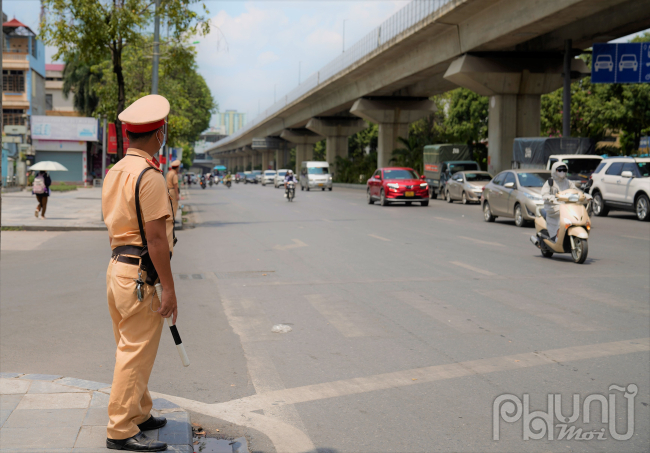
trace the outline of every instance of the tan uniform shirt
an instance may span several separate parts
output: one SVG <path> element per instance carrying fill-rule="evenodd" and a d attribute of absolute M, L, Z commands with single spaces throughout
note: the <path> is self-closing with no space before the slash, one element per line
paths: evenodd
<path fill-rule="evenodd" d="M 142 246 L 135 206 L 135 188 L 137 180 L 142 170 L 150 166 L 146 159 L 151 159 L 150 155 L 143 151 L 133 148 L 128 148 L 126 156 L 110 169 L 105 178 L 102 191 L 102 208 L 105 222 L 109 235 L 111 249 L 124 245 Z M 146 236 L 146 222 L 166 217 L 166 230 L 170 251 L 173 251 L 173 221 L 172 210 L 165 180 L 161 172 L 154 168 L 143 175 L 140 185 L 140 199 L 141 213 Z"/>
<path fill-rule="evenodd" d="M 166 176 L 167 188 L 169 193 L 173 200 L 177 200 L 178 198 L 179 183 L 178 174 L 176 170 L 169 170 Z"/>

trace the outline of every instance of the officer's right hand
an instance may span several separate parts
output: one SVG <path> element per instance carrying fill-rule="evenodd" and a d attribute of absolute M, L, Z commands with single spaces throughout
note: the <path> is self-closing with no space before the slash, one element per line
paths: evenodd
<path fill-rule="evenodd" d="M 174 289 L 173 291 L 165 290 L 162 295 L 162 300 L 161 307 L 157 310 L 163 318 L 167 318 L 172 316 L 172 324 L 176 324 L 177 314 L 177 301 Z"/>

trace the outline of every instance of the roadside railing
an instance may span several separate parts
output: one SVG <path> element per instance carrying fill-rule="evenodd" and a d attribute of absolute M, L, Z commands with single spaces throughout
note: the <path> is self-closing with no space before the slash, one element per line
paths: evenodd
<path fill-rule="evenodd" d="M 244 127 L 235 133 L 216 142 L 213 148 L 231 141 L 240 137 L 282 109 L 295 101 L 323 83 L 327 82 L 338 74 L 346 70 L 377 49 L 410 28 L 416 26 L 446 5 L 455 0 L 414 0 L 407 5 L 370 32 L 340 55 L 322 68 L 316 73 L 311 75 L 296 87 L 265 110 L 244 125 Z"/>

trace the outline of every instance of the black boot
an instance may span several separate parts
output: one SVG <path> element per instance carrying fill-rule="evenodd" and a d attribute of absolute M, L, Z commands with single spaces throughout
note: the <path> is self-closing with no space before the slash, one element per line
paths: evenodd
<path fill-rule="evenodd" d="M 151 416 L 150 418 L 141 424 L 138 425 L 138 428 L 142 431 L 147 431 L 152 430 L 159 429 L 165 426 L 167 421 L 165 417 L 157 417 Z"/>
<path fill-rule="evenodd" d="M 131 438 L 116 440 L 107 438 L 106 445 L 108 449 L 132 451 L 151 452 L 163 451 L 167 450 L 167 444 L 147 437 L 143 432 L 140 432 Z"/>

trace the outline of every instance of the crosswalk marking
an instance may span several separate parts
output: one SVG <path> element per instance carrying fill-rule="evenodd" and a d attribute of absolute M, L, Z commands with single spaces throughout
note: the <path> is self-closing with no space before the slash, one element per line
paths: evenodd
<path fill-rule="evenodd" d="M 536 299 L 527 294 L 520 294 L 507 290 L 476 290 L 476 292 L 511 308 L 525 312 L 533 316 L 545 319 L 573 331 L 591 331 L 604 330 L 594 322 L 573 313 L 568 310 L 564 310 Z"/>
<path fill-rule="evenodd" d="M 385 336 L 385 331 L 375 320 L 362 310 L 354 303 L 350 301 L 344 301 L 340 299 L 336 295 L 320 294 L 305 295 L 311 305 L 334 327 L 344 336 L 348 338 L 375 336 Z"/>
<path fill-rule="evenodd" d="M 424 297 L 411 292 L 396 292 L 392 294 L 401 301 L 407 304 L 432 318 L 437 321 L 461 333 L 483 334 L 496 331 L 492 327 L 481 321 L 480 324 L 473 320 L 474 317 L 462 310 L 450 304 L 443 302 L 431 297 Z"/>

